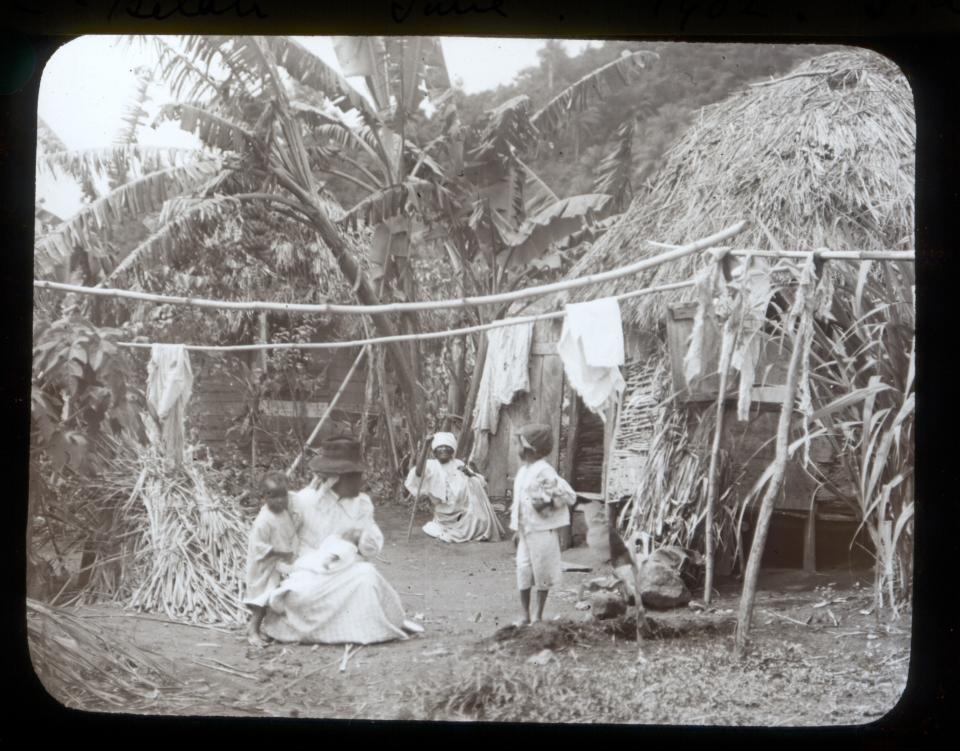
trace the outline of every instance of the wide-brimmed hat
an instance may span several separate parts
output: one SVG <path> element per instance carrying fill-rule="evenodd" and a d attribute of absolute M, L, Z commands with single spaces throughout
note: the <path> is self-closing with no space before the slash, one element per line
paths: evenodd
<path fill-rule="evenodd" d="M 362 459 L 361 444 L 352 438 L 347 436 L 328 438 L 321 442 L 318 455 L 311 459 L 308 465 L 311 470 L 320 474 L 335 475 L 365 471 L 366 467 Z"/>

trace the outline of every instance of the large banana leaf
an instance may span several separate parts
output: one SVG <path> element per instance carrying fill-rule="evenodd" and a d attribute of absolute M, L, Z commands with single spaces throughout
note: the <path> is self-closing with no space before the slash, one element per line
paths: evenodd
<path fill-rule="evenodd" d="M 110 170 L 123 174 L 140 175 L 190 164 L 210 158 L 203 152 L 195 149 L 146 146 L 135 144 L 125 144 L 109 147 L 68 151 L 64 150 L 38 156 L 37 169 L 52 174 L 58 169 L 79 181 L 95 176 L 107 175 Z"/>
<path fill-rule="evenodd" d="M 104 281 L 108 281 L 138 265 L 146 265 L 169 256 L 183 248 L 196 249 L 205 235 L 221 224 L 228 215 L 237 212 L 241 202 L 228 196 L 219 196 L 213 198 L 195 199 L 181 204 L 182 211 L 178 216 L 170 218 L 145 240 L 130 251 Z"/>
<path fill-rule="evenodd" d="M 388 108 L 390 103 L 390 95 L 388 80 L 387 61 L 383 37 L 367 36 L 336 36 L 332 37 L 335 54 L 344 76 L 351 77 L 355 76 L 363 77 L 377 109 L 382 111 Z"/>
<path fill-rule="evenodd" d="M 648 51 L 639 51 L 631 53 L 625 51 L 620 58 L 596 69 L 565 89 L 553 98 L 530 118 L 530 123 L 544 135 L 550 135 L 560 130 L 572 112 L 583 112 L 593 101 L 602 99 L 619 89 L 632 83 L 640 71 L 645 68 L 647 60 L 659 58 L 655 53 Z"/>
<path fill-rule="evenodd" d="M 530 99 L 523 94 L 508 100 L 485 114 L 479 143 L 471 152 L 471 159 L 481 162 L 495 160 L 504 163 L 509 162 L 517 152 L 521 152 L 534 143 L 537 137 L 537 132 L 530 117 Z"/>
<path fill-rule="evenodd" d="M 579 231 L 595 217 L 600 218 L 613 203 L 611 196 L 604 194 L 584 194 L 563 199 L 549 206 L 527 219 L 516 233 L 517 241 L 509 244 L 503 255 L 509 258 L 509 265 L 525 265 L 544 255 L 552 244 L 561 242 L 575 232 Z"/>
<path fill-rule="evenodd" d="M 69 220 L 59 225 L 55 232 L 40 239 L 35 245 L 35 263 L 41 274 L 51 274 L 60 266 L 69 262 L 73 248 L 78 247 L 91 251 L 102 247 L 104 229 L 131 216 L 141 216 L 158 211 L 168 199 L 197 189 L 219 173 L 220 163 L 212 159 L 153 172 L 123 185 L 85 207 Z"/>
<path fill-rule="evenodd" d="M 608 194 L 614 198 L 617 209 L 624 210 L 632 192 L 631 187 L 631 180 L 633 169 L 633 141 L 635 129 L 633 116 L 620 125 L 615 134 L 616 144 L 613 150 L 605 156 L 597 168 L 597 177 L 594 184 L 595 192 Z"/>
<path fill-rule="evenodd" d="M 208 111 L 197 105 L 172 103 L 163 106 L 155 121 L 154 126 L 165 120 L 177 121 L 182 129 L 196 135 L 206 146 L 224 151 L 231 151 L 244 154 L 255 144 L 256 140 L 254 133 L 241 123 Z"/>
<path fill-rule="evenodd" d="M 278 64 L 300 83 L 324 94 L 339 108 L 345 112 L 356 109 L 370 127 L 376 127 L 378 120 L 377 114 L 370 102 L 348 83 L 346 78 L 325 63 L 307 49 L 289 37 L 266 37 L 266 44 L 272 52 Z"/>

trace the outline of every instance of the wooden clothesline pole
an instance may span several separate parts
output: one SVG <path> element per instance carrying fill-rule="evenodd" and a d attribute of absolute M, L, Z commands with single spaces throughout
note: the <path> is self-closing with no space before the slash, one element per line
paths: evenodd
<path fill-rule="evenodd" d="M 265 349 L 333 349 L 393 342 L 443 338 L 462 335 L 502 327 L 533 323 L 540 320 L 561 318 L 566 315 L 566 311 L 562 310 L 548 313 L 502 319 L 485 324 L 433 332 L 426 332 L 335 342 L 303 343 L 281 343 L 238 345 L 183 345 L 187 350 L 221 352 L 254 351 Z M 687 288 L 695 284 L 694 280 L 689 280 L 636 290 L 612 297 L 621 300 L 644 295 Z M 154 344 L 142 342 L 117 342 L 118 346 L 134 348 L 150 348 Z"/>
<path fill-rule="evenodd" d="M 740 221 L 724 230 L 697 241 L 616 269 L 567 280 L 491 295 L 439 300 L 368 305 L 352 305 L 329 303 L 312 304 L 251 301 L 227 301 L 164 295 L 107 288 L 97 288 L 35 280 L 34 287 L 73 293 L 224 310 L 260 310 L 293 313 L 332 313 L 348 315 L 402 313 L 407 312 L 496 305 L 601 283 L 637 273 L 712 247 L 740 233 L 747 225 L 747 221 Z"/>
<path fill-rule="evenodd" d="M 362 359 L 369 349 L 369 345 L 364 345 L 346 374 L 339 388 L 333 397 L 311 434 L 286 473 L 288 476 L 292 476 L 304 457 L 306 448 L 311 445 L 335 407 L 358 366 Z"/>
<path fill-rule="evenodd" d="M 822 250 L 812 251 L 790 250 L 772 250 L 716 248 L 716 250 L 725 250 L 729 256 L 740 257 L 788 258 L 804 259 L 814 255 L 821 260 L 835 260 L 858 261 L 874 260 L 881 261 L 898 261 L 911 262 L 915 261 L 915 251 L 910 250 L 902 251 L 878 250 L 873 251 L 863 250 L 838 251 Z M 646 243 L 654 247 L 664 249 L 675 249 L 681 247 L 676 245 L 651 241 Z"/>

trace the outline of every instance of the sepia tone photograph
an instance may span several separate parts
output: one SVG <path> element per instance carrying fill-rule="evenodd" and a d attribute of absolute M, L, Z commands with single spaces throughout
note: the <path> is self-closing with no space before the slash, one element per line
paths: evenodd
<path fill-rule="evenodd" d="M 911 654 L 915 463 L 915 113 L 910 83 L 892 60 L 858 46 L 415 36 L 164 36 L 81 36 L 60 46 L 44 67 L 38 100 L 27 551 L 27 633 L 33 670 L 49 695 L 69 709 L 130 715 L 707 726 L 844 727 L 875 722 L 895 707 L 905 690 Z"/>

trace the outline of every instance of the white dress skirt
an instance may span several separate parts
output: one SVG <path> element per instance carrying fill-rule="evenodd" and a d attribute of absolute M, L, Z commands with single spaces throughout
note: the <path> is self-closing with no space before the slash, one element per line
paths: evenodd
<path fill-rule="evenodd" d="M 306 489 L 291 496 L 291 510 L 303 521 L 300 533 L 301 555 L 294 564 L 292 573 L 267 597 L 267 608 L 261 628 L 264 634 L 280 642 L 338 644 L 369 644 L 407 638 L 404 612 L 399 595 L 368 560 L 359 559 L 348 562 L 342 555 L 339 565 L 315 565 L 329 546 L 331 537 L 339 537 L 348 529 L 358 527 L 363 529 L 359 547 L 360 553 L 367 558 L 375 556 L 382 548 L 383 536 L 373 519 L 373 505 L 365 494 L 351 499 L 339 499 L 328 490 L 316 491 Z"/>

